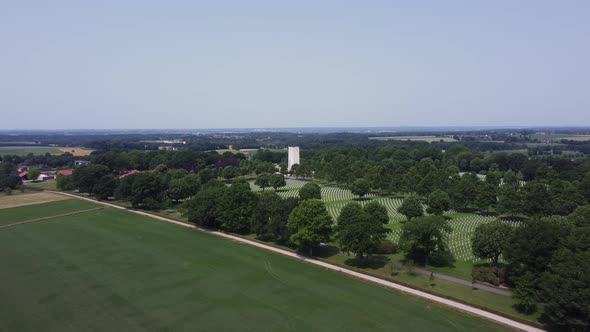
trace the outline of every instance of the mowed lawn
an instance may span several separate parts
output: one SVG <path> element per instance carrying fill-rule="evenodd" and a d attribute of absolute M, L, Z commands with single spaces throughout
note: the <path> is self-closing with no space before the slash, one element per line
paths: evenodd
<path fill-rule="evenodd" d="M 337 273 L 245 245 L 118 210 L 108 208 L 90 212 L 7 228 L 0 230 L 0 331 L 9 331 L 254 331 L 312 330 L 337 331 L 381 330 L 394 331 L 493 331 L 506 330 L 502 326 L 409 296 L 359 281 Z M 50 215 L 58 209 L 54 205 L 71 201 L 34 205 L 37 210 L 43 206 Z M 4 218 L 10 209 L 0 210 L 0 218 Z M 89 207 L 83 202 L 79 202 L 81 211 Z"/>
<path fill-rule="evenodd" d="M 0 225 L 6 225 L 24 221 L 55 216 L 101 207 L 101 206 L 90 202 L 82 201 L 75 199 L 67 199 L 65 200 L 56 201 L 46 203 L 22 206 L 11 208 L 0 209 Z M 23 195 L 19 197 L 29 200 L 32 195 Z M 65 196 L 55 195 L 60 198 Z"/>

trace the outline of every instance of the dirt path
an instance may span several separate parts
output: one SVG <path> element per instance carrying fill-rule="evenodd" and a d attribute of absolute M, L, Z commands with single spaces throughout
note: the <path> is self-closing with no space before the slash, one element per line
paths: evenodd
<path fill-rule="evenodd" d="M 12 227 L 19 225 L 27 224 L 46 220 L 62 217 L 74 215 L 85 213 L 99 210 L 104 209 L 103 207 L 99 207 L 97 208 L 89 209 L 62 214 L 51 216 L 33 219 L 28 220 L 14 223 L 0 226 L 0 229 Z"/>
<path fill-rule="evenodd" d="M 57 192 L 53 192 L 60 194 L 92 202 L 152 218 L 184 227 L 191 228 L 204 232 L 256 247 L 307 262 L 331 270 L 336 271 L 366 281 L 422 298 L 437 303 L 442 304 L 467 313 L 484 318 L 515 329 L 532 332 L 542 332 L 543 330 L 487 311 L 468 305 L 411 288 L 389 281 L 367 275 L 334 265 L 320 261 L 288 251 L 232 235 L 213 230 L 205 229 L 186 223 L 140 211 L 129 209 L 113 204 L 99 201 L 67 193 Z"/>

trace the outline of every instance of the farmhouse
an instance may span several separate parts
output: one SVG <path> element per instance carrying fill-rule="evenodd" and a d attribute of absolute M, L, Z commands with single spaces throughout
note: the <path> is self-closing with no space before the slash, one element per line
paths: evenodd
<path fill-rule="evenodd" d="M 73 174 L 73 170 L 61 170 L 57 172 L 57 175 L 70 176 Z"/>
<path fill-rule="evenodd" d="M 90 161 L 80 160 L 76 160 L 75 162 L 74 160 L 74 165 L 77 166 L 84 166 L 90 164 Z"/>

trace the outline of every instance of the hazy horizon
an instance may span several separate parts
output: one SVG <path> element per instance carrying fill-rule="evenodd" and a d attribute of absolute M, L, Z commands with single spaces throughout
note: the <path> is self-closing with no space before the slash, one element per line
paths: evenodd
<path fill-rule="evenodd" d="M 160 3 L 144 1 L 115 2 L 33 1 L 5 3 L 0 14 L 0 36 L 4 45 L 0 57 L 0 129 L 160 129 L 401 127 L 590 127 L 590 43 L 586 42 L 590 31 L 590 1 L 535 1 L 475 3 L 468 1 L 376 2 L 364 3 L 341 1 L 282 3 L 267 1 L 242 2 L 226 1 L 205 2 L 175 1 Z"/>

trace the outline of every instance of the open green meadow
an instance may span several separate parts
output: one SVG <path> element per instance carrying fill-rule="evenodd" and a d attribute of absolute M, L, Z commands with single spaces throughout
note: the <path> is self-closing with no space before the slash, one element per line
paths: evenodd
<path fill-rule="evenodd" d="M 277 330 L 322 330 L 473 331 L 497 331 L 505 329 L 501 326 L 408 296 L 350 278 L 340 274 L 252 247 L 115 209 L 106 208 L 0 230 L 0 331 L 84 331 L 93 330 L 116 331 Z M 26 217 L 49 216 L 76 209 L 84 211 L 97 205 L 74 200 L 32 205 L 33 212 Z M 0 209 L 0 221 L 16 215 L 14 209 Z"/>

